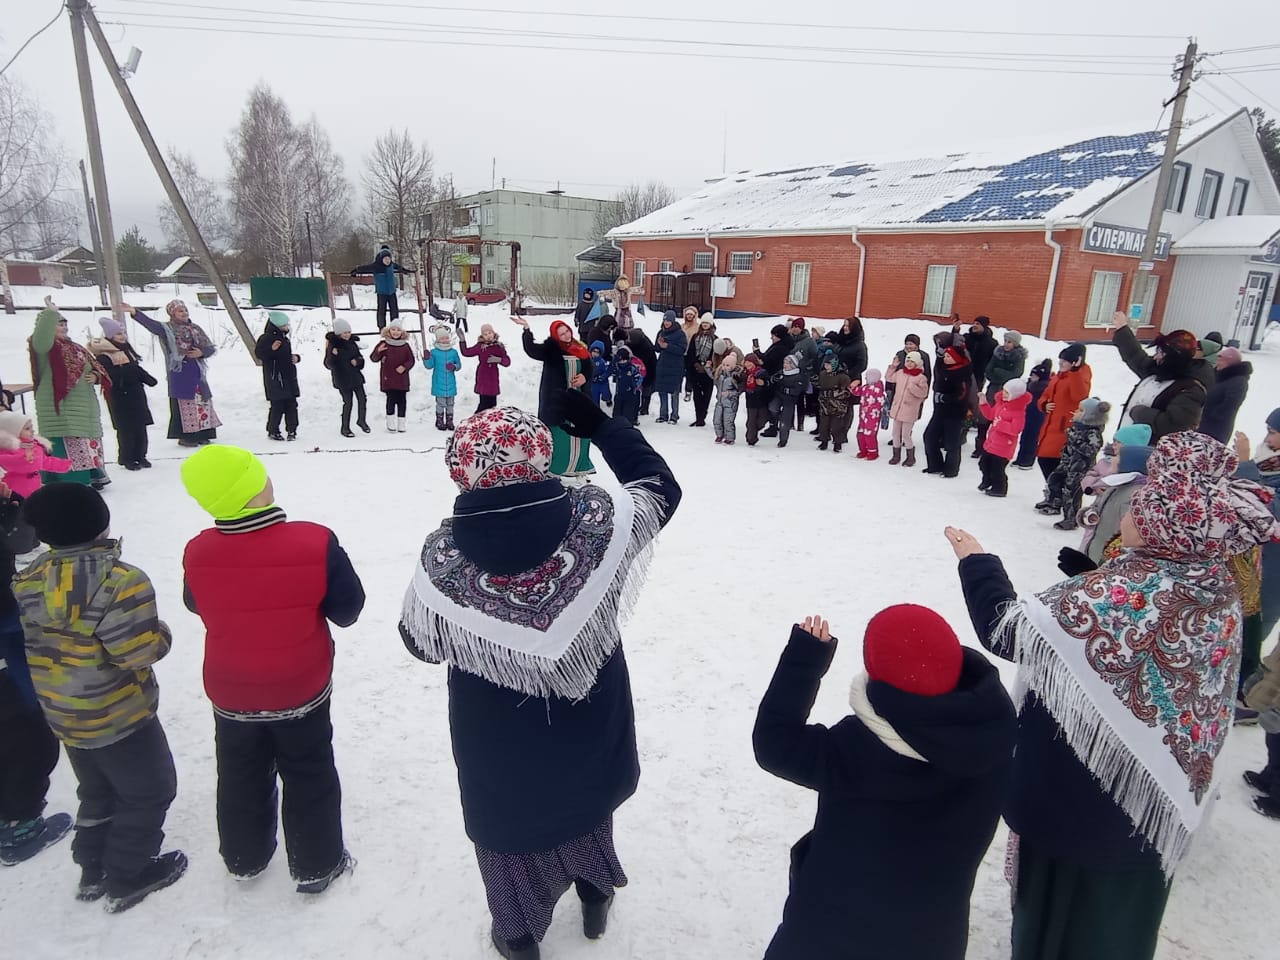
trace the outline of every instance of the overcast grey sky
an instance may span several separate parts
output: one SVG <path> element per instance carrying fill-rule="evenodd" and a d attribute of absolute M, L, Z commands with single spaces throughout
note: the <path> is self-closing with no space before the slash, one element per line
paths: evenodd
<path fill-rule="evenodd" d="M 223 177 L 227 166 L 225 142 L 254 83 L 264 79 L 302 120 L 313 112 L 328 130 L 355 185 L 371 140 L 390 127 L 405 127 L 432 147 L 438 173 L 452 172 L 460 191 L 489 188 L 494 159 L 498 181 L 526 189 L 551 189 L 557 179 L 570 193 L 604 197 L 626 182 L 658 178 L 686 193 L 723 169 L 779 166 L 892 153 L 931 155 L 981 147 L 992 140 L 1024 135 L 1053 142 L 1054 132 L 1134 131 L 1153 128 L 1173 87 L 1169 67 L 1192 33 L 1209 53 L 1270 44 L 1275 48 L 1215 56 L 1217 67 L 1280 66 L 1271 0 L 1165 0 L 1160 4 L 1083 0 L 1070 4 L 1029 4 L 1022 0 L 914 0 L 857 5 L 841 0 L 650 0 L 475 0 L 472 4 L 417 0 L 100 0 L 96 7 L 110 37 L 119 60 L 135 45 L 144 51 L 132 88 L 158 140 L 194 153 L 206 174 Z M 117 232 L 136 222 L 158 239 L 154 210 L 163 193 L 99 62 L 94 69 Z M 68 24 L 63 19 L 30 46 L 11 69 L 51 113 L 72 158 L 82 156 L 84 138 Z M 1204 77 L 1190 103 L 1189 116 L 1280 101 L 1280 69 Z M 55 12 L 55 0 L 7 0 L 0 40 L 0 63 Z M 1036 33 L 1038 37 L 923 30 Z M 960 69 L 996 64 L 1008 72 Z"/>

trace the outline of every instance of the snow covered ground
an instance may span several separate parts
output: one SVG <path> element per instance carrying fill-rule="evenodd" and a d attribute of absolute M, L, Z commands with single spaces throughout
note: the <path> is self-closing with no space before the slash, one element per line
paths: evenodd
<path fill-rule="evenodd" d="M 442 463 L 444 435 L 436 432 L 426 376 L 415 370 L 408 434 L 385 433 L 374 371 L 369 384 L 372 434 L 345 441 L 338 433 L 338 398 L 320 361 L 328 310 L 298 312 L 294 336 L 303 391 L 300 441 L 287 445 L 266 440 L 260 375 L 220 311 L 192 310 L 223 348 L 208 366 L 224 440 L 264 453 L 281 504 L 294 516 L 333 527 L 364 579 L 369 601 L 357 626 L 336 632 L 334 740 L 345 793 L 345 830 L 359 868 L 316 903 L 302 903 L 292 890 L 282 853 L 264 875 L 244 885 L 230 881 L 217 854 L 211 712 L 201 685 L 202 631 L 179 601 L 182 546 L 208 521 L 180 487 L 180 449 L 163 438 L 168 408 L 163 391 L 153 391 L 152 470 L 134 475 L 117 469 L 107 495 L 127 558 L 151 573 L 176 640 L 159 669 L 162 717 L 177 761 L 180 789 L 167 823 L 168 844 L 186 849 L 192 864 L 184 880 L 121 917 L 72 900 L 77 876 L 66 845 L 3 874 L 4 955 L 31 958 L 94 956 L 107 948 L 113 958 L 489 958 L 488 917 L 478 870 L 463 830 L 447 727 L 444 670 L 419 664 L 404 651 L 395 629 L 400 603 L 421 539 L 449 509 L 455 492 Z M 1056 580 L 1055 553 L 1076 540 L 1030 509 L 1040 491 L 1039 472 L 1012 471 L 1010 499 L 996 502 L 977 493 L 977 466 L 967 458 L 957 482 L 818 450 L 801 435 L 787 448 L 713 445 L 711 429 L 692 429 L 641 424 L 685 488 L 681 511 L 661 538 L 646 595 L 624 636 L 633 675 L 643 773 L 639 793 L 616 817 L 617 844 L 632 885 L 620 894 L 606 940 L 583 941 L 572 896 L 565 899 L 543 948 L 555 960 L 614 957 L 677 960 L 760 956 L 782 913 L 789 845 L 812 825 L 814 796 L 764 774 L 754 763 L 749 739 L 754 713 L 792 622 L 816 611 L 828 616 L 843 642 L 813 716 L 830 723 L 846 714 L 847 681 L 861 668 L 860 637 L 867 620 L 884 605 L 907 600 L 934 606 L 974 645 L 943 526 L 962 524 L 1007 561 L 1020 590 L 1040 589 Z M 1252 813 L 1240 772 L 1263 762 L 1263 732 L 1237 728 L 1224 750 L 1223 799 L 1174 885 L 1158 955 L 1164 960 L 1273 959 L 1280 936 L 1271 898 L 1280 878 L 1280 826 Z M 1008 955 L 1009 891 L 1002 877 L 1003 830 L 985 860 L 973 899 L 970 960 L 1001 960 Z M 471 330 L 491 321 L 513 352 L 513 367 L 503 372 L 504 402 L 534 409 L 539 369 L 519 351 L 518 331 L 499 306 L 472 308 Z M 1258 440 L 1266 414 L 1279 404 L 1280 344 L 1249 357 L 1258 370 L 1239 424 Z M 34 312 L 0 317 L 0 378 L 28 380 L 25 346 Z M 1096 392 L 1120 407 L 1133 381 L 1110 347 L 1089 348 Z M 927 322 L 868 321 L 872 365 L 884 366 L 907 332 L 934 333 Z M 74 778 L 64 760 L 55 772 L 49 810 L 75 810 Z M 727 320 L 720 329 L 741 345 L 768 335 L 769 320 Z M 473 366 L 466 360 L 459 414 L 474 409 Z M 163 373 L 157 346 L 138 337 L 148 368 Z M 166 288 L 128 297 L 156 308 L 173 294 Z M 1033 362 L 1060 349 L 1026 338 Z M 90 303 L 93 291 L 58 290 L 61 301 Z M 88 329 L 90 314 L 75 313 L 70 324 L 78 339 Z M 40 297 L 20 289 L 19 305 L 34 308 Z M 373 328 L 371 314 L 351 318 L 357 330 Z M 544 336 L 550 318 L 535 318 L 534 330 Z"/>

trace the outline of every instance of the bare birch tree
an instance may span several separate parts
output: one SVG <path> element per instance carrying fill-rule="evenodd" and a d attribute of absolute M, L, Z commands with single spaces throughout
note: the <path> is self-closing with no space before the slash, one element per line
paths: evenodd
<path fill-rule="evenodd" d="M 62 145 L 52 136 L 53 120 L 29 93 L 13 79 L 0 75 L 0 256 L 46 253 L 57 247 L 70 245 L 76 237 L 78 221 L 73 194 L 67 193 L 70 183 L 66 158 Z"/>
<path fill-rule="evenodd" d="M 603 240 L 611 229 L 634 221 L 675 202 L 678 198 L 674 189 L 661 181 L 650 181 L 644 184 L 633 183 L 616 193 L 610 206 L 601 208 L 596 214 L 594 231 L 597 239 Z"/>
<path fill-rule="evenodd" d="M 408 131 L 392 130 L 375 140 L 372 152 L 366 159 L 363 181 L 367 196 L 367 215 L 371 232 L 390 241 L 399 257 L 406 257 L 416 238 L 418 220 L 428 212 L 435 188 L 433 155 L 425 145 L 415 144 Z M 389 225 L 390 236 L 384 235 Z"/>
<path fill-rule="evenodd" d="M 329 136 L 314 115 L 299 130 L 301 144 L 298 173 L 301 182 L 304 211 L 309 213 L 315 251 L 322 260 L 337 253 L 344 239 L 350 231 L 351 186 L 345 175 L 345 167 L 342 158 L 334 153 Z"/>
<path fill-rule="evenodd" d="M 263 83 L 252 90 L 239 125 L 227 144 L 231 165 L 230 192 L 240 244 L 246 252 L 262 256 L 272 273 L 295 274 L 304 212 L 302 181 L 296 174 L 303 151 L 302 138 L 292 121 L 287 105 Z"/>
<path fill-rule="evenodd" d="M 227 250 L 232 238 L 231 224 L 227 212 L 226 200 L 218 183 L 200 173 L 194 157 L 171 147 L 168 151 L 169 167 L 182 197 L 186 203 L 203 238 L 215 254 Z M 191 243 L 171 204 L 166 202 L 157 206 L 157 217 L 163 234 L 166 250 L 175 253 L 190 252 Z"/>

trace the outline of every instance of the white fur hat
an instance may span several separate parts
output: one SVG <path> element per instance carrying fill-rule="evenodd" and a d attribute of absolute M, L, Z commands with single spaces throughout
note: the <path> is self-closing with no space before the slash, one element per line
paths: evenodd
<path fill-rule="evenodd" d="M 32 421 L 31 417 L 24 413 L 13 411 L 0 411 L 0 449 L 17 449 L 20 445 L 19 437 L 26 425 Z"/>

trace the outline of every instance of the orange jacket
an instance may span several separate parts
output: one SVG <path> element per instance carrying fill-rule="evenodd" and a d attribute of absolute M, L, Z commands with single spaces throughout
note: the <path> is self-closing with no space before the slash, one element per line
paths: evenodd
<path fill-rule="evenodd" d="M 1037 456 L 1051 459 L 1060 457 L 1065 445 L 1072 418 L 1081 402 L 1090 396 L 1092 381 L 1092 370 L 1086 363 L 1079 368 L 1056 374 L 1051 379 L 1038 403 L 1038 408 L 1047 414 L 1040 433 Z M 1052 412 L 1047 409 L 1048 403 L 1054 405 Z"/>

